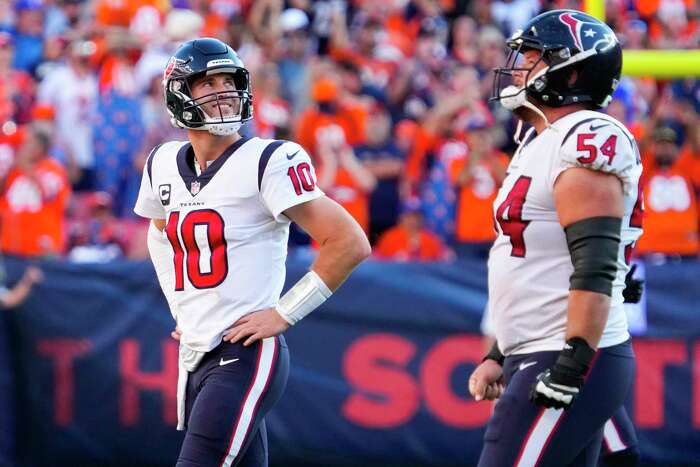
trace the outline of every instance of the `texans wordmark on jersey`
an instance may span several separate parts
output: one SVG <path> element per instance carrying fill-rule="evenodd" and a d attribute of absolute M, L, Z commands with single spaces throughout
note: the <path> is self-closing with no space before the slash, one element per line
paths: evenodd
<path fill-rule="evenodd" d="M 201 173 L 196 174 L 191 146 L 188 142 L 168 142 L 152 151 L 145 168 L 135 212 L 143 217 L 167 220 L 165 233 L 172 247 L 172 290 L 164 290 L 182 332 L 181 342 L 194 350 L 208 352 L 220 342 L 222 333 L 240 317 L 250 312 L 274 306 L 277 302 L 284 283 L 287 248 L 290 221 L 283 213 L 287 208 L 324 196 L 323 192 L 316 186 L 316 175 L 309 156 L 301 146 L 293 142 L 266 140 L 258 138 L 241 138 Z"/>

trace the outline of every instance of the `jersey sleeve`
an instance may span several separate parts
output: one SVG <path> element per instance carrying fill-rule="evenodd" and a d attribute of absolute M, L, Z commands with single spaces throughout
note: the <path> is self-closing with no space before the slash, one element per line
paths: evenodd
<path fill-rule="evenodd" d="M 591 122 L 587 122 L 572 129 L 563 142 L 559 156 L 556 160 L 551 180 L 552 185 L 563 171 L 575 167 L 590 169 L 616 175 L 622 182 L 626 194 L 631 194 L 636 190 L 637 182 L 641 169 L 641 159 L 634 138 L 616 124 L 603 119 L 598 119 Z"/>
<path fill-rule="evenodd" d="M 152 183 L 152 172 L 153 160 L 158 148 L 157 146 L 150 154 L 144 167 L 140 188 L 137 200 L 134 207 L 134 212 L 139 216 L 151 219 L 166 219 L 166 212 L 155 192 Z"/>
<path fill-rule="evenodd" d="M 261 177 L 260 189 L 263 201 L 266 206 L 277 221 L 283 221 L 283 212 L 290 207 L 324 196 L 323 191 L 316 186 L 316 173 L 308 153 L 298 144 L 290 142 L 285 142 L 273 152 Z"/>

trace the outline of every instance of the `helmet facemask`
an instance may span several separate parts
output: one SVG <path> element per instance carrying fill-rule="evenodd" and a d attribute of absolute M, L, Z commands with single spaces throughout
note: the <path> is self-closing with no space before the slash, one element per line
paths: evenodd
<path fill-rule="evenodd" d="M 530 37 L 523 38 L 516 33 L 507 43 L 510 50 L 504 67 L 494 69 L 495 77 L 491 99 L 500 101 L 514 97 L 516 93 L 523 91 L 542 104 L 553 107 L 567 105 L 576 102 L 584 102 L 586 99 L 575 99 L 573 102 L 562 95 L 559 91 L 565 88 L 571 90 L 573 85 L 569 81 L 573 71 L 578 69 L 578 63 L 592 54 L 588 52 L 580 52 L 561 45 L 549 46 L 534 38 Z M 533 50 L 538 52 L 538 58 L 529 68 L 521 65 L 525 53 Z M 509 86 L 514 86 L 513 77 L 514 72 L 521 72 L 525 74 L 523 86 L 512 88 L 506 91 Z M 541 61 L 547 65 L 540 70 L 534 71 Z M 501 102 L 506 108 L 513 109 L 508 103 Z"/>
<path fill-rule="evenodd" d="M 535 80 L 542 77 L 548 70 L 548 66 L 536 72 L 534 70 L 544 58 L 544 49 L 539 47 L 525 46 L 523 40 L 517 39 L 507 42 L 510 50 L 504 67 L 494 69 L 494 80 L 491 101 L 500 101 L 503 106 L 510 110 L 513 110 L 524 105 L 527 100 L 527 87 L 534 84 Z M 524 53 L 529 50 L 536 50 L 540 53 L 538 59 L 529 67 L 523 66 L 524 58 Z M 517 72 L 524 74 L 523 84 L 519 85 L 515 84 L 515 73 Z M 539 82 L 537 86 L 542 86 Z"/>
<path fill-rule="evenodd" d="M 524 25 L 524 30 L 516 32 L 507 42 L 510 53 L 505 67 L 494 69 L 495 75 L 492 99 L 499 101 L 507 108 L 513 110 L 522 107 L 527 107 L 542 116 L 541 107 L 554 108 L 582 104 L 586 108 L 593 110 L 604 108 L 610 101 L 613 93 L 619 82 L 622 64 L 622 50 L 614 32 L 603 22 L 587 14 L 573 10 L 550 10 L 537 16 Z M 533 50 L 540 54 L 532 66 L 524 67 L 518 60 L 521 55 Z M 512 77 L 515 71 L 524 76 L 524 82 L 515 87 Z M 546 66 L 537 71 L 533 71 L 540 65 L 541 60 Z"/>
<path fill-rule="evenodd" d="M 531 110 L 544 120 L 545 125 L 549 126 L 548 120 L 544 113 L 527 97 L 535 91 L 540 92 L 547 87 L 548 74 L 550 67 L 545 58 L 548 51 L 544 46 L 533 41 L 526 42 L 517 37 L 508 41 L 510 51 L 504 67 L 494 69 L 495 76 L 493 86 L 491 101 L 498 101 L 507 109 L 513 111 L 519 108 L 524 107 Z M 534 50 L 540 54 L 531 66 L 523 66 L 525 51 Z M 520 120 L 514 138 L 516 143 L 520 142 L 519 138 L 522 127 L 522 120 Z M 517 71 L 525 75 L 521 83 L 516 84 L 514 75 Z M 540 63 L 544 62 L 548 64 L 535 72 Z"/>
<path fill-rule="evenodd" d="M 609 96 L 603 101 L 588 93 L 589 81 L 596 79 L 595 70 L 590 70 L 586 73 L 583 67 L 584 61 L 598 53 L 598 49 L 594 48 L 582 51 L 559 44 L 546 44 L 531 36 L 523 36 L 519 30 L 507 43 L 510 51 L 505 67 L 494 69 L 495 77 L 491 100 L 497 100 L 510 110 L 519 107 L 526 100 L 524 96 L 514 100 L 515 94 L 521 92 L 533 98 L 536 102 L 549 107 L 559 107 L 573 104 L 590 102 L 593 107 L 600 108 L 605 107 L 609 101 Z M 523 54 L 529 50 L 539 51 L 539 59 L 530 67 L 523 67 L 518 65 Z M 525 72 L 525 86 L 508 88 L 512 83 L 512 76 L 515 71 Z M 548 66 L 537 72 L 533 72 L 541 60 Z M 570 82 L 574 72 L 577 76 L 576 82 Z M 613 47 L 613 43 L 609 41 L 605 47 Z M 618 81 L 613 80 L 613 89 Z"/>
<path fill-rule="evenodd" d="M 192 99 L 192 85 L 197 79 L 203 77 L 202 73 L 186 77 L 169 79 L 167 91 L 178 97 L 181 107 L 179 120 L 171 112 L 171 122 L 177 127 L 198 130 L 203 130 L 218 136 L 226 136 L 236 133 L 244 122 L 252 118 L 252 93 L 250 89 L 248 73 L 244 68 L 228 68 L 211 69 L 206 72 L 206 76 L 225 73 L 232 75 L 235 89 L 211 93 Z"/>

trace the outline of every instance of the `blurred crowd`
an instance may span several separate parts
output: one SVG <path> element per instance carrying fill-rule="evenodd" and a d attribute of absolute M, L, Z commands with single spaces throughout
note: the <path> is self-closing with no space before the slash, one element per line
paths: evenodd
<path fill-rule="evenodd" d="M 320 187 L 356 218 L 372 240 L 376 257 L 399 260 L 448 260 L 457 256 L 485 258 L 494 236 L 491 206 L 512 154 L 514 122 L 509 112 L 490 101 L 493 68 L 505 63 L 505 39 L 540 11 L 553 8 L 583 8 L 578 1 L 358 0 L 0 0 L 0 248 L 4 254 L 66 257 L 74 261 L 106 261 L 120 257 L 145 258 L 145 222 L 131 213 L 146 157 L 152 147 L 166 140 L 187 138 L 183 131 L 172 128 L 163 102 L 162 75 L 170 55 L 181 42 L 200 36 L 216 37 L 233 46 L 253 75 L 254 120 L 243 127 L 243 134 L 299 141 L 314 158 Z M 700 86 L 695 79 L 672 81 L 624 77 L 607 112 L 627 125 L 638 139 L 644 163 L 645 233 L 638 245 L 638 253 L 658 260 L 698 258 L 700 170 Z M 626 49 L 700 48 L 696 0 L 607 0 L 607 19 Z M 291 241 L 296 247 L 310 243 L 303 233 L 294 230 Z"/>

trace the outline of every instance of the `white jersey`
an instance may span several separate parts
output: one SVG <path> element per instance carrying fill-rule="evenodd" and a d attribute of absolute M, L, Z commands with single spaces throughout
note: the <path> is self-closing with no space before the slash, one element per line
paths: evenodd
<path fill-rule="evenodd" d="M 153 150 L 145 166 L 139 195 L 134 211 L 145 218 L 167 219 L 165 233 L 172 247 L 173 276 L 169 282 L 174 284 L 173 290 L 164 290 L 182 333 L 181 343 L 192 350 L 206 352 L 218 346 L 225 330 L 245 314 L 277 305 L 285 278 L 285 264 L 290 221 L 283 213 L 288 208 L 323 196 L 323 192 L 315 184 L 315 173 L 308 154 L 296 143 L 243 137 L 231 146 L 203 172 L 197 177 L 193 167 L 194 156 L 189 142 L 168 142 Z"/>
<path fill-rule="evenodd" d="M 565 340 L 570 276 L 574 271 L 563 228 L 560 224 L 554 203 L 553 186 L 559 174 L 571 167 L 582 167 L 614 174 L 622 181 L 624 189 L 624 215 L 622 223 L 617 275 L 613 285 L 609 317 L 598 347 L 607 347 L 621 343 L 629 338 L 622 294 L 627 270 L 626 257 L 641 234 L 641 202 L 638 185 L 642 169 L 640 156 L 632 135 L 623 125 L 610 116 L 595 111 L 578 111 L 558 120 L 538 135 L 531 129 L 516 152 L 509 166 L 506 178 L 494 202 L 494 211 L 498 235 L 490 252 L 488 266 L 489 312 L 492 317 L 499 348 L 506 355 L 561 350 Z"/>

